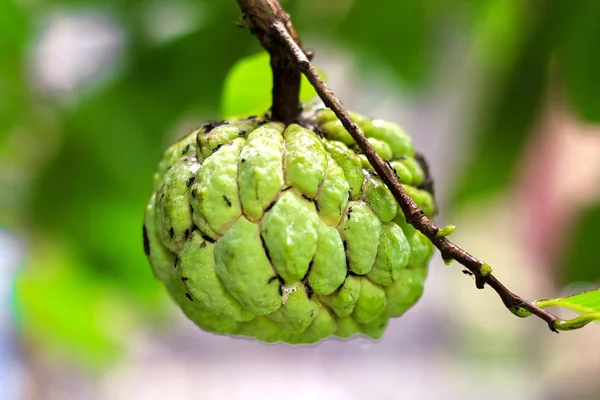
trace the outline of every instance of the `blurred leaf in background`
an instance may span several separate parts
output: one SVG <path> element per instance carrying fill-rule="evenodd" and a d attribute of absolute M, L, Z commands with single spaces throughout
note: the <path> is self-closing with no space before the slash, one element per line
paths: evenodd
<path fill-rule="evenodd" d="M 600 252 L 598 252 L 598 242 L 600 235 L 600 203 L 583 210 L 576 220 L 574 233 L 566 247 L 567 250 L 561 266 L 560 279 L 562 284 L 568 284 L 574 282 L 582 283 L 591 282 L 600 282 Z"/>
<path fill-rule="evenodd" d="M 483 93 L 483 107 L 475 125 L 472 157 L 466 164 L 453 195 L 454 206 L 460 206 L 473 199 L 498 193 L 514 181 L 516 168 L 523 153 L 523 148 L 534 129 L 545 101 L 549 84 L 558 80 L 560 88 L 564 84 L 571 104 L 586 121 L 593 122 L 600 118 L 598 95 L 600 77 L 596 72 L 600 66 L 600 55 L 592 50 L 600 45 L 600 29 L 596 23 L 600 15 L 600 3 L 593 0 L 575 3 L 556 0 L 545 0 L 536 2 L 508 1 L 504 2 L 486 1 L 472 3 L 472 15 L 479 21 L 473 33 L 477 44 L 476 51 L 489 59 L 484 65 L 490 68 L 489 85 Z M 503 65 L 503 70 L 493 75 L 493 69 Z M 490 62 L 489 57 L 496 58 Z"/>
<path fill-rule="evenodd" d="M 488 23 L 477 25 L 474 34 L 478 42 L 477 50 L 485 56 L 487 66 L 499 64 L 490 61 L 491 51 L 500 42 L 505 44 L 492 54 L 500 58 L 500 64 L 505 67 L 499 71 L 490 70 L 490 85 L 482 94 L 483 106 L 475 122 L 474 149 L 465 169 L 459 178 L 453 196 L 454 205 L 459 206 L 472 199 L 497 193 L 508 186 L 513 180 L 524 145 L 536 122 L 545 98 L 549 64 L 553 48 L 561 29 L 561 22 L 564 15 L 560 7 L 550 5 L 551 1 L 542 2 L 541 6 L 536 7 L 526 2 L 502 2 L 503 6 L 500 10 L 499 2 L 489 1 L 480 3 L 486 6 L 477 9 L 474 16 L 480 16 Z M 517 43 L 507 44 L 505 40 L 506 35 L 521 38 Z M 496 21 L 503 16 L 505 20 L 499 25 Z"/>
<path fill-rule="evenodd" d="M 114 362 L 124 351 L 120 337 L 139 320 L 132 311 L 122 307 L 124 297 L 110 282 L 104 281 L 99 282 L 93 271 L 73 253 L 61 247 L 60 243 L 43 242 L 47 239 L 36 240 L 36 249 L 28 253 L 29 264 L 36 266 L 22 271 L 16 283 L 18 298 L 17 302 L 19 329 L 27 334 L 25 339 L 47 357 L 72 358 L 95 369 L 109 362 Z"/>
<path fill-rule="evenodd" d="M 598 21 L 600 17 L 600 2 L 593 0 L 586 0 L 572 4 L 573 11 L 571 17 L 563 20 L 565 27 L 565 33 L 560 41 L 558 49 L 558 56 L 565 83 L 567 96 L 582 119 L 591 122 L 600 122 L 600 102 L 597 97 L 600 92 L 600 52 L 592 50 L 600 48 L 600 25 Z"/>
<path fill-rule="evenodd" d="M 263 115 L 271 106 L 271 97 L 272 75 L 269 55 L 265 51 L 240 59 L 230 70 L 225 80 L 221 97 L 221 117 L 226 118 L 247 115 Z M 302 76 L 300 98 L 301 102 L 307 102 L 318 96 L 306 77 Z"/>
<path fill-rule="evenodd" d="M 431 71 L 432 52 L 434 51 L 433 40 L 435 21 L 434 17 L 440 3 L 433 1 L 413 1 L 401 2 L 393 0 L 387 0 L 379 1 L 375 7 L 371 1 L 363 0 L 357 0 L 336 33 L 336 38 L 346 46 L 351 47 L 362 67 L 369 68 L 376 62 L 383 62 L 387 67 L 392 69 L 406 86 L 416 88 L 422 87 L 426 83 Z"/>

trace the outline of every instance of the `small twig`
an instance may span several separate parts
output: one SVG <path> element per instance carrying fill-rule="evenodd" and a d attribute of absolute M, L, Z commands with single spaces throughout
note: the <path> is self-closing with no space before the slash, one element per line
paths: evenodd
<path fill-rule="evenodd" d="M 287 56 L 308 79 L 325 105 L 331 109 L 362 150 L 378 175 L 388 187 L 403 211 L 407 221 L 430 240 L 439 250 L 444 260 L 455 260 L 464 266 L 474 275 L 477 288 L 482 289 L 486 283 L 497 292 L 506 307 L 517 315 L 526 316 L 525 310 L 547 322 L 550 329 L 555 332 L 560 320 L 554 315 L 513 293 L 491 274 L 491 268 L 449 240 L 443 235 L 439 235 L 440 228 L 429 219 L 403 188 L 392 170 L 376 152 L 333 92 L 317 73 L 299 44 L 298 38 L 287 15 L 281 9 L 277 0 L 259 0 L 249 1 L 238 0 L 238 3 L 260 3 L 278 11 L 271 14 L 276 19 L 260 17 L 257 21 L 252 21 L 256 16 L 247 12 L 242 8 L 251 21 L 253 27 L 260 26 L 262 30 L 259 38 L 264 47 L 265 42 L 270 46 L 282 44 Z M 273 53 L 273 49 L 265 46 L 269 52 Z M 263 25 L 270 22 L 270 26 Z"/>

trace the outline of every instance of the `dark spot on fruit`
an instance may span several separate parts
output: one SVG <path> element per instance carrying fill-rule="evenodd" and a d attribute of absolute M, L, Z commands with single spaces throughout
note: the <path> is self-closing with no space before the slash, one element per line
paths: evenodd
<path fill-rule="evenodd" d="M 190 230 L 188 229 L 186 229 L 184 233 L 184 238 L 187 240 L 189 238 L 190 234 Z"/>
<path fill-rule="evenodd" d="M 219 144 L 211 151 L 215 152 L 219 150 L 222 146 L 222 144 Z"/>
<path fill-rule="evenodd" d="M 309 265 L 307 271 L 301 280 L 303 281 L 307 280 L 309 274 L 310 274 L 314 261 L 314 257 L 309 263 Z M 309 283 L 305 282 L 304 281 L 305 285 L 309 285 L 307 284 Z"/>
<path fill-rule="evenodd" d="M 164 198 L 165 194 L 166 193 L 162 193 L 160 197 L 163 198 Z"/>
<path fill-rule="evenodd" d="M 232 206 L 232 204 L 230 200 L 227 196 L 224 195 L 222 196 L 227 205 L 230 207 Z"/>
<path fill-rule="evenodd" d="M 314 317 L 314 310 L 315 309 L 311 310 L 310 316 L 311 318 Z M 312 294 L 308 296 L 309 300 L 312 296 Z"/>
<path fill-rule="evenodd" d="M 210 243 L 215 243 L 215 240 L 214 240 L 208 236 L 204 235 L 200 236 L 206 241 L 208 241 Z"/>
<path fill-rule="evenodd" d="M 265 212 L 267 212 L 271 210 L 274 206 L 276 203 L 275 199 L 274 201 L 271 202 L 265 210 Z"/>
<path fill-rule="evenodd" d="M 194 300 L 190 293 L 186 293 L 185 295 L 190 301 L 194 301 Z"/>
<path fill-rule="evenodd" d="M 268 123 L 268 121 L 264 120 L 260 120 L 262 121 L 259 121 L 257 125 L 260 126 L 262 126 Z"/>
<path fill-rule="evenodd" d="M 242 158 L 241 161 L 241 163 L 245 163 L 246 161 L 246 159 Z"/>
<path fill-rule="evenodd" d="M 305 285 L 308 299 L 311 300 L 314 293 L 314 292 L 310 286 L 310 285 L 307 284 Z M 315 310 L 311 311 L 311 318 L 314 314 L 314 311 Z"/>
<path fill-rule="evenodd" d="M 272 265 L 272 260 L 268 250 L 266 243 L 263 236 L 261 235 L 260 234 L 261 243 L 266 256 L 268 260 Z"/>
<path fill-rule="evenodd" d="M 169 234 L 172 239 L 174 236 L 174 229 L 172 226 L 169 230 Z"/>
<path fill-rule="evenodd" d="M 346 265 L 348 273 L 348 274 L 352 273 L 350 271 L 350 261 L 348 256 L 346 255 L 345 259 L 346 263 Z M 347 253 L 347 241 L 345 240 L 343 240 L 343 244 L 344 252 Z"/>
<path fill-rule="evenodd" d="M 184 155 L 188 152 L 190 148 L 190 144 L 187 144 L 185 148 L 183 149 L 182 154 L 183 155 Z"/>
<path fill-rule="evenodd" d="M 186 186 L 189 187 L 194 183 L 195 177 L 196 176 L 191 176 L 186 182 Z"/>
<path fill-rule="evenodd" d="M 149 239 L 148 237 L 146 225 L 144 225 L 143 228 L 143 243 L 145 255 L 148 256 L 146 257 L 150 256 L 150 248 Z"/>
<path fill-rule="evenodd" d="M 215 122 L 209 122 L 205 124 L 201 127 L 204 129 L 204 133 L 207 134 L 211 132 L 218 124 Z"/>
<path fill-rule="evenodd" d="M 275 276 L 270 277 L 267 283 L 269 284 L 273 282 L 274 281 L 278 280 L 278 278 L 275 274 Z"/>
<path fill-rule="evenodd" d="M 176 268 L 177 268 L 178 263 L 179 259 L 179 258 L 176 254 L 174 261 L 173 267 Z"/>
<path fill-rule="evenodd" d="M 353 210 L 352 207 L 349 207 L 347 215 L 347 218 L 350 222 L 351 218 L 351 215 Z"/>
<path fill-rule="evenodd" d="M 200 244 L 200 248 L 205 248 L 207 246 L 206 241 L 204 241 Z"/>
<path fill-rule="evenodd" d="M 188 277 L 181 277 L 181 280 L 184 282 L 188 280 Z"/>
<path fill-rule="evenodd" d="M 240 130 L 239 135 L 242 136 L 246 134 L 247 132 L 247 130 Z"/>

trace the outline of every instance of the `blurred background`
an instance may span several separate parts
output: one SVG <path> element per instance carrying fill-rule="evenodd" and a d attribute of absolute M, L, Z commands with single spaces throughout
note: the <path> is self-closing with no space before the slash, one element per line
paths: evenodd
<path fill-rule="evenodd" d="M 579 331 L 552 335 L 543 322 L 531 318 L 520 321 L 505 310 L 493 290 L 479 291 L 456 263 L 447 268 L 435 255 L 422 301 L 401 318 L 392 321 L 382 340 L 327 341 L 312 347 L 273 345 L 203 333 L 183 317 L 151 274 L 142 249 L 141 226 L 145 205 L 152 189 L 152 174 L 164 148 L 205 120 L 221 116 L 225 77 L 235 62 L 260 50 L 256 39 L 233 23 L 241 16 L 234 0 L 0 0 L 0 399 L 237 399 L 338 399 L 600 399 L 600 326 L 595 323 Z M 316 52 L 315 61 L 347 108 L 402 124 L 431 163 L 441 210 L 436 222 L 457 224 L 456 242 L 493 266 L 498 279 L 529 300 L 569 294 L 600 285 L 600 124 L 600 2 L 596 0 L 477 0 L 374 1 L 361 0 L 284 0 L 306 47 Z"/>

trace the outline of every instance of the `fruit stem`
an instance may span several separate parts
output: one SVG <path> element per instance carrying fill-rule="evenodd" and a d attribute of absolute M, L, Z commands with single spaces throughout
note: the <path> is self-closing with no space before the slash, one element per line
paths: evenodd
<path fill-rule="evenodd" d="M 259 39 L 262 45 L 270 53 L 270 61 L 273 77 L 271 119 L 280 121 L 287 125 L 295 121 L 302 111 L 299 99 L 301 78 L 301 74 L 294 60 L 290 57 L 286 47 L 282 45 L 280 37 L 274 29 L 276 23 L 282 24 L 287 33 L 298 47 L 303 48 L 296 32 L 291 24 L 289 16 L 282 8 L 277 0 L 236 0 L 244 15 L 244 19 L 249 23 L 251 32 Z"/>
<path fill-rule="evenodd" d="M 392 193 L 400 206 L 408 222 L 431 241 L 439 250 L 444 260 L 455 260 L 464 266 L 474 275 L 477 289 L 483 289 L 486 283 L 495 290 L 507 308 L 513 313 L 517 310 L 535 315 L 546 322 L 552 331 L 557 332 L 558 317 L 512 292 L 493 275 L 490 267 L 450 241 L 435 223 L 429 219 L 414 201 L 404 190 L 390 166 L 378 155 L 337 97 L 315 70 L 302 47 L 288 15 L 282 9 L 277 0 L 237 0 L 245 15 L 249 20 L 254 33 L 271 55 L 273 68 L 275 55 L 285 62 L 286 68 L 293 69 L 292 63 L 298 71 L 305 75 L 325 105 L 331 109 L 364 153 L 376 172 Z M 278 100 L 277 93 L 289 90 L 295 94 L 294 102 L 287 103 L 288 110 L 278 109 L 278 112 L 286 112 L 286 118 L 293 114 L 291 104 L 298 108 L 299 75 L 297 81 L 298 85 L 290 88 L 284 87 L 287 81 L 277 82 L 277 73 L 274 67 L 273 109 L 279 104 L 274 100 Z M 282 118 L 278 113 L 278 119 L 284 122 L 292 120 Z M 280 96 L 286 98 L 290 94 L 281 93 Z"/>

